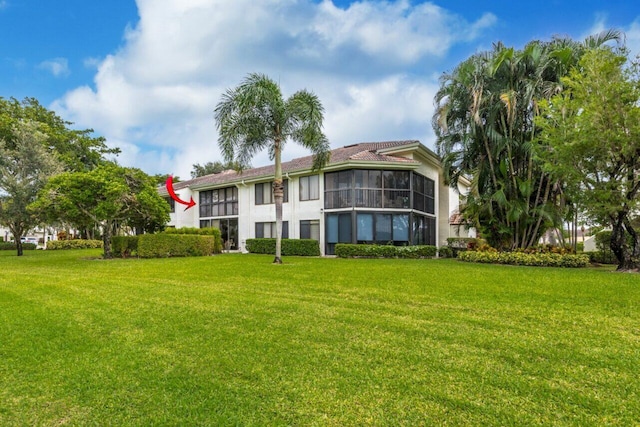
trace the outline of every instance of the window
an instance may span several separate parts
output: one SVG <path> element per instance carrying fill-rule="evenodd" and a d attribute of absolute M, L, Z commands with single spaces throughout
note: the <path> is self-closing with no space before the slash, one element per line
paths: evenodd
<path fill-rule="evenodd" d="M 413 223 L 413 245 L 436 245 L 436 223 L 435 218 L 414 214 Z"/>
<path fill-rule="evenodd" d="M 384 171 L 383 175 L 384 191 L 384 198 L 383 203 L 385 208 L 410 208 L 409 202 L 410 198 L 410 175 L 408 171 Z"/>
<path fill-rule="evenodd" d="M 175 212 L 175 201 L 173 198 L 169 197 L 165 197 L 165 199 L 169 205 L 170 207 L 170 212 L 173 213 Z"/>
<path fill-rule="evenodd" d="M 255 238 L 276 238 L 276 222 L 257 222 L 255 225 Z M 288 221 L 282 221 L 282 238 L 284 239 L 289 238 L 288 225 Z"/>
<path fill-rule="evenodd" d="M 342 213 L 340 214 L 330 214 L 326 215 L 326 225 L 327 253 L 330 255 L 335 253 L 335 243 L 352 243 L 352 218 L 351 213 Z"/>
<path fill-rule="evenodd" d="M 371 213 L 357 213 L 357 241 L 360 243 L 366 243 L 374 241 L 374 226 L 373 228 L 374 220 L 373 221 L 374 215 Z"/>
<path fill-rule="evenodd" d="M 382 208 L 382 171 L 374 170 L 354 170 L 355 194 L 355 207 L 367 207 Z"/>
<path fill-rule="evenodd" d="M 311 175 L 311 176 L 300 177 L 300 201 L 317 200 L 319 199 L 319 175 Z"/>
<path fill-rule="evenodd" d="M 320 220 L 300 220 L 300 239 L 313 239 L 319 241 L 320 239 Z"/>
<path fill-rule="evenodd" d="M 222 219 L 214 219 L 200 220 L 200 228 L 206 228 L 211 227 L 218 228 L 220 231 L 224 249 L 236 250 L 238 241 L 237 235 L 238 231 L 238 218 L 224 218 Z"/>
<path fill-rule="evenodd" d="M 435 214 L 435 185 L 434 181 L 421 175 L 414 173 L 413 176 L 413 209 L 432 214 Z"/>
<path fill-rule="evenodd" d="M 409 214 L 394 214 L 372 213 L 367 212 L 365 213 L 357 213 L 356 218 L 356 222 L 357 226 L 356 235 L 358 243 L 372 243 L 387 244 L 391 242 L 397 245 L 406 245 L 409 241 Z"/>
<path fill-rule="evenodd" d="M 351 169 L 346 171 L 334 172 L 325 174 L 325 208 L 329 209 L 334 208 L 352 207 L 352 173 Z"/>
<path fill-rule="evenodd" d="M 211 217 L 237 215 L 238 213 L 238 189 L 234 186 L 225 188 L 207 191 L 203 191 L 199 193 L 199 209 L 200 217 Z"/>
<path fill-rule="evenodd" d="M 376 217 L 376 224 L 375 228 L 376 234 L 376 241 L 382 243 L 386 243 L 392 241 L 392 215 L 388 214 L 377 214 Z"/>
<path fill-rule="evenodd" d="M 270 204 L 274 203 L 273 190 L 273 181 L 268 183 L 260 183 L 255 185 L 255 204 L 257 205 Z M 283 179 L 284 194 L 283 203 L 288 203 L 288 179 Z"/>
<path fill-rule="evenodd" d="M 409 214 L 398 214 L 393 216 L 393 242 L 409 242 Z"/>

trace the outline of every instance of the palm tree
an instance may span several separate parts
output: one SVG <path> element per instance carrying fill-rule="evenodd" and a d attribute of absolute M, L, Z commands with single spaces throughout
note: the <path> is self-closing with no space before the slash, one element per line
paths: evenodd
<path fill-rule="evenodd" d="M 550 42 L 533 41 L 519 51 L 497 43 L 491 51 L 474 55 L 460 64 L 452 73 L 443 75 L 440 89 L 436 95 L 436 111 L 433 118 L 433 126 L 436 132 L 438 153 L 442 156 L 445 176 L 454 187 L 461 176 L 472 177 L 471 195 L 467 198 L 465 217 L 476 225 L 492 246 L 507 249 L 523 248 L 534 245 L 549 226 L 561 223 L 564 209 L 562 184 L 545 172 L 534 156 L 532 146 L 538 132 L 534 122 L 540 100 L 547 99 L 562 90 L 561 79 L 575 65 L 588 48 L 622 38 L 619 32 L 607 31 L 587 39 L 581 43 L 568 39 L 555 39 Z"/>
<path fill-rule="evenodd" d="M 324 110 L 318 96 L 306 90 L 298 91 L 285 100 L 278 84 L 263 74 L 253 73 L 248 75 L 238 87 L 225 91 L 215 110 L 215 118 L 219 136 L 218 142 L 225 160 L 240 166 L 248 164 L 254 155 L 267 148 L 271 157 L 275 162 L 275 172 L 273 190 L 276 212 L 276 251 L 274 263 L 281 264 L 282 207 L 284 192 L 282 175 L 281 156 L 284 145 L 290 139 L 313 152 L 313 169 L 320 169 L 328 162 L 330 154 L 329 142 L 322 131 L 323 115 Z"/>

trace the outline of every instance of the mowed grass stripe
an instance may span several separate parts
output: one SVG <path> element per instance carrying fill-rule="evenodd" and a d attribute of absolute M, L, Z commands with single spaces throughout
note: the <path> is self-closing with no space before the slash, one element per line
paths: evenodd
<path fill-rule="evenodd" d="M 24 258 L 0 254 L 0 425 L 428 425 L 432 424 L 511 425 L 631 425 L 640 422 L 639 367 L 640 354 L 640 280 L 637 275 L 613 273 L 605 269 L 571 270 L 464 264 L 451 260 L 359 260 L 286 258 L 283 266 L 271 265 L 269 256 L 239 255 L 163 260 L 98 260 L 96 251 L 30 252 Z"/>

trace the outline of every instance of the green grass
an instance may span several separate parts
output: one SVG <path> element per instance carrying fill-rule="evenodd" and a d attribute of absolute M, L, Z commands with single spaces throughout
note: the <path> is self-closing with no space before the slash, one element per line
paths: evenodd
<path fill-rule="evenodd" d="M 638 425 L 640 421 L 640 276 L 601 269 L 572 270 L 467 264 L 449 260 L 391 260 L 286 258 L 284 266 L 271 265 L 272 256 L 240 255 L 156 260 L 97 260 L 100 251 L 30 252 L 20 259 L 11 253 L 0 253 L 0 426 L 123 425 L 336 425 Z"/>

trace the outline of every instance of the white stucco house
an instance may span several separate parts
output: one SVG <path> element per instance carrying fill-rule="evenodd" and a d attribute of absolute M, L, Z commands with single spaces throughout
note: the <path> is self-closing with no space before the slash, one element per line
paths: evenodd
<path fill-rule="evenodd" d="M 427 244 L 441 246 L 451 234 L 450 214 L 458 205 L 457 194 L 444 184 L 440 159 L 435 153 L 416 140 L 360 143 L 332 150 L 330 162 L 320 171 L 312 171 L 312 156 L 304 157 L 283 163 L 285 198 L 283 206 L 283 238 L 311 238 L 319 241 L 321 252 L 328 255 L 335 253 L 335 243 L 379 243 L 401 245 Z M 244 170 L 241 174 L 231 170 L 174 184 L 174 189 L 180 199 L 188 201 L 192 196 L 197 205 L 185 211 L 181 204 L 172 204 L 170 227 L 218 227 L 228 248 L 245 252 L 245 241 L 250 238 L 275 237 L 275 208 L 272 195 L 273 165 Z M 168 197 L 167 188 L 160 188 L 161 195 Z"/>

